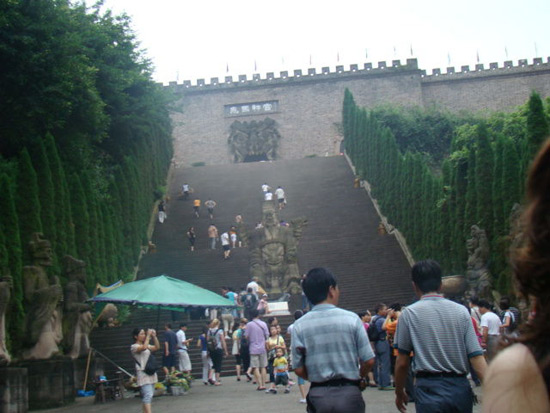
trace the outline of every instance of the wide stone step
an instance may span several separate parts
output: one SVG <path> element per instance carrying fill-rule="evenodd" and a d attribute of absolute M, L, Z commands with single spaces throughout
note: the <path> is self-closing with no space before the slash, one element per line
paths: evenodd
<path fill-rule="evenodd" d="M 257 221 L 261 220 L 262 193 L 260 187 L 265 182 L 275 187 L 279 185 L 284 187 L 288 202 L 286 208 L 279 213 L 279 218 L 287 221 L 304 216 L 308 221 L 298 245 L 298 264 L 302 274 L 314 267 L 322 266 L 330 268 L 338 277 L 341 293 L 339 306 L 354 311 L 371 309 L 379 302 L 408 304 L 415 299 L 410 286 L 410 267 L 394 237 L 390 235 L 380 236 L 377 231 L 380 220 L 364 189 L 353 188 L 354 177 L 343 156 L 297 160 L 175 169 L 167 194 L 170 198 L 166 208 L 168 217 L 163 224 L 156 223 L 152 241 L 157 245 L 156 252 L 145 255 L 140 265 L 138 277 L 143 278 L 165 274 L 220 293 L 222 286 L 231 286 L 238 290 L 249 282 L 248 248 L 233 249 L 229 260 L 223 260 L 221 247 L 214 251 L 209 249 L 207 229 L 211 222 L 216 224 L 221 233 L 233 225 L 237 214 L 242 215 L 251 233 Z M 132 373 L 134 368 L 129 349 L 132 342 L 131 332 L 134 327 L 157 327 L 157 311 L 136 309 L 122 328 L 94 329 L 91 336 L 93 345 Z M 198 219 L 193 215 L 191 201 L 177 200 L 181 185 L 187 181 L 194 190 L 191 199 L 198 196 L 203 202 L 210 196 L 218 203 L 213 221 L 208 217 L 204 206 Z M 192 345 L 189 352 L 195 377 L 200 379 L 201 371 L 200 350 Z M 206 320 L 188 320 L 187 337 L 197 338 Z M 191 252 L 185 233 L 192 225 L 197 235 L 195 251 Z M 227 357 L 223 363 L 223 374 L 234 374 L 234 357 Z M 161 330 L 166 321 L 172 321 L 170 312 L 161 311 L 158 323 Z M 301 296 L 294 296 L 289 303 L 291 312 L 301 305 Z M 292 317 L 279 318 L 284 327 L 292 322 Z M 175 329 L 181 317 L 181 313 L 173 324 Z"/>

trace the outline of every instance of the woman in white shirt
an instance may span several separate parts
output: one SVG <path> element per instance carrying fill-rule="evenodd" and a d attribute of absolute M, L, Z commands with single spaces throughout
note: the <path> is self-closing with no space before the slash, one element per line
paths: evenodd
<path fill-rule="evenodd" d="M 131 347 L 131 353 L 136 362 L 136 373 L 137 383 L 140 388 L 142 399 L 143 413 L 151 413 L 151 404 L 154 391 L 154 385 L 158 380 L 156 373 L 152 375 L 146 374 L 144 370 L 149 358 L 155 356 L 151 353 L 158 350 L 160 346 L 155 329 L 149 329 L 147 330 L 143 329 L 137 328 L 133 330 L 133 337 L 135 342 Z M 154 344 L 150 344 L 151 339 L 153 340 Z"/>

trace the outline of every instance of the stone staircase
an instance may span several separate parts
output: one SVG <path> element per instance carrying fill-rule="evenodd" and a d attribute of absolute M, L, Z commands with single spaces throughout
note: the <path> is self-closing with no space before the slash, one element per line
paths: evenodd
<path fill-rule="evenodd" d="M 233 225 L 237 214 L 241 214 L 251 231 L 260 219 L 262 198 L 261 184 L 265 182 L 276 188 L 279 184 L 284 188 L 288 201 L 287 207 L 278 216 L 287 221 L 303 216 L 309 220 L 298 246 L 300 271 L 304 273 L 316 266 L 328 267 L 337 275 L 341 292 L 340 306 L 355 312 L 370 308 L 379 302 L 408 304 L 414 300 L 410 280 L 410 267 L 395 238 L 390 235 L 378 235 L 377 230 L 380 220 L 364 190 L 353 187 L 354 176 L 343 156 L 333 157 L 175 169 L 168 193 L 170 199 L 166 208 L 168 217 L 163 224 L 157 222 L 152 240 L 156 245 L 156 251 L 143 257 L 137 277 L 142 278 L 164 274 L 184 280 L 219 293 L 221 286 L 231 286 L 238 290 L 249 281 L 248 248 L 233 248 L 230 260 L 223 261 L 220 245 L 216 251 L 209 249 L 207 231 L 210 221 L 205 207 L 201 207 L 201 215 L 197 219 L 192 212 L 192 199 L 199 198 L 204 203 L 210 196 L 218 203 L 213 221 L 221 232 Z M 125 326 L 112 329 L 95 329 L 91 337 L 93 346 L 131 372 L 134 368 L 128 349 L 132 341 L 131 331 L 135 326 L 154 327 L 157 322 L 157 311 L 136 309 Z M 187 336 L 197 338 L 206 320 L 189 320 Z M 200 377 L 200 352 L 194 345 L 190 351 L 194 377 Z M 197 236 L 195 252 L 190 251 L 186 233 L 189 226 L 194 226 Z M 183 182 L 188 182 L 194 191 L 188 201 L 178 199 Z M 224 360 L 224 374 L 233 372 L 234 358 Z M 171 318 L 170 312 L 161 311 L 159 329 Z M 300 307 L 300 296 L 294 296 L 290 303 L 291 312 Z M 279 318 L 285 332 L 293 317 L 287 316 Z M 172 327 L 177 328 L 179 317 Z"/>

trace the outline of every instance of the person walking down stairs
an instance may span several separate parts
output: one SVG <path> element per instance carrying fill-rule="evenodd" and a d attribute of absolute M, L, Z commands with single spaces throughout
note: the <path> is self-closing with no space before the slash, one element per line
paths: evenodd
<path fill-rule="evenodd" d="M 200 199 L 196 198 L 193 202 L 193 211 L 196 217 L 199 218 L 200 216 L 199 210 L 200 208 L 201 203 Z"/>
<path fill-rule="evenodd" d="M 223 250 L 223 256 L 224 260 L 227 260 L 230 256 L 231 249 L 229 232 L 225 231 L 220 237 Z"/>
<path fill-rule="evenodd" d="M 210 242 L 210 248 L 213 250 L 217 249 L 216 248 L 216 244 L 218 236 L 219 236 L 217 227 L 212 222 L 208 228 L 208 235 Z"/>
<path fill-rule="evenodd" d="M 187 232 L 187 236 L 190 246 L 190 250 L 193 251 L 194 251 L 195 246 L 196 236 L 195 232 L 194 227 L 189 227 L 188 231 Z"/>

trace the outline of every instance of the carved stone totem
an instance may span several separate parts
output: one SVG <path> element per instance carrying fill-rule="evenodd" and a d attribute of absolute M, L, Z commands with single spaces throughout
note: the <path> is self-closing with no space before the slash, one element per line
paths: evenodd
<path fill-rule="evenodd" d="M 468 283 L 468 295 L 484 298 L 490 298 L 492 287 L 491 275 L 488 268 L 489 252 L 490 254 L 489 243 L 485 231 L 476 225 L 472 225 L 471 230 L 471 238 L 467 240 L 466 244 L 468 252 L 468 256 L 466 276 Z"/>
<path fill-rule="evenodd" d="M 58 346 L 62 338 L 62 312 L 59 306 L 63 296 L 62 289 L 56 276 L 49 278 L 45 268 L 52 266 L 52 254 L 50 241 L 44 239 L 42 233 L 34 233 L 29 244 L 33 265 L 23 267 L 24 295 L 24 303 L 26 311 L 25 328 L 25 339 L 23 355 L 23 359 L 47 359 L 60 352 Z"/>
<path fill-rule="evenodd" d="M 300 293 L 300 275 L 297 260 L 297 247 L 303 228 L 307 221 L 303 219 L 298 219 L 291 222 L 290 226 L 279 226 L 276 203 L 269 201 L 265 201 L 262 206 L 262 221 L 263 227 L 253 231 L 250 238 L 250 271 L 252 277 L 258 277 L 259 282 L 268 293 L 277 294 L 287 292 L 295 295 Z"/>
<path fill-rule="evenodd" d="M 64 266 L 64 270 L 69 283 L 65 286 L 64 313 L 64 342 L 70 357 L 74 359 L 87 354 L 90 347 L 89 336 L 92 326 L 92 320 L 91 305 L 85 302 L 89 298 L 86 289 L 86 277 L 85 262 L 68 255 L 63 258 Z"/>

